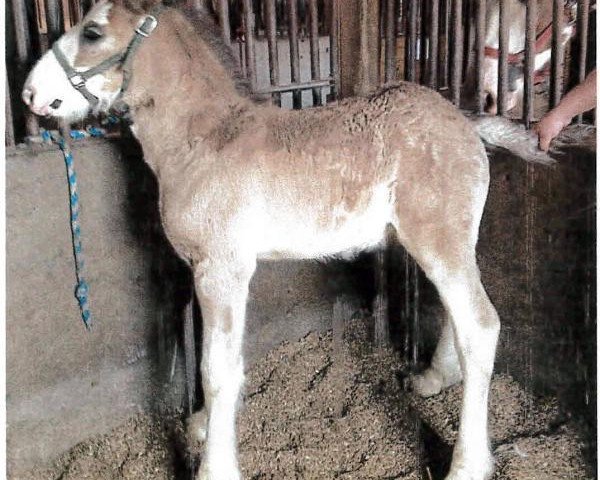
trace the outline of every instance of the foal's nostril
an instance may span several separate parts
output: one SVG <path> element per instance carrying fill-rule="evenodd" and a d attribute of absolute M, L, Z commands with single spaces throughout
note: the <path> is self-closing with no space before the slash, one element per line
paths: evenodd
<path fill-rule="evenodd" d="M 55 99 L 49 106 L 54 109 L 58 109 L 62 103 L 62 100 L 58 99 Z"/>
<path fill-rule="evenodd" d="M 29 87 L 24 87 L 23 91 L 22 92 L 22 99 L 24 103 L 28 106 L 30 106 L 32 102 L 34 91 L 33 87 L 27 86 Z"/>

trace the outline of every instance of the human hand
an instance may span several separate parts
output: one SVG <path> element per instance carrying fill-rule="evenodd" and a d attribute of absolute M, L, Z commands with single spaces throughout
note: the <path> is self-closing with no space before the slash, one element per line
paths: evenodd
<path fill-rule="evenodd" d="M 571 119 L 564 115 L 560 111 L 555 109 L 547 113 L 542 118 L 538 124 L 532 129 L 539 135 L 539 148 L 544 151 L 548 151 L 551 141 L 561 132 L 564 127 L 568 125 Z"/>

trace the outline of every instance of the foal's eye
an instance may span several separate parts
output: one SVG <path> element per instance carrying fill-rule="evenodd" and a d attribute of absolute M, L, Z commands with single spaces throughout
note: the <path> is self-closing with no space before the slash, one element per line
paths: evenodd
<path fill-rule="evenodd" d="M 91 41 L 95 41 L 103 37 L 103 31 L 101 26 L 93 22 L 90 22 L 84 26 L 83 31 L 83 37 L 87 40 Z"/>

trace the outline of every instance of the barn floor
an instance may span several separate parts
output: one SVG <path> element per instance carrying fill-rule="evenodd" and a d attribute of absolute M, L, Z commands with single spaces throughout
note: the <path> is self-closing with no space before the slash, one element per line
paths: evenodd
<path fill-rule="evenodd" d="M 439 395 L 424 401 L 403 390 L 403 363 L 395 352 L 370 347 L 368 320 L 356 319 L 348 324 L 343 341 L 332 333 L 310 334 L 296 342 L 282 344 L 253 366 L 247 376 L 245 400 L 239 428 L 241 465 L 244 479 L 442 479 L 451 453 L 450 446 L 456 435 L 461 387 L 454 387 Z M 490 410 L 490 429 L 497 465 L 496 479 L 583 479 L 592 477 L 586 470 L 582 454 L 583 445 L 572 428 L 562 422 L 555 399 L 534 399 L 507 375 L 496 375 L 493 381 Z M 79 444 L 60 458 L 52 468 L 32 470 L 12 479 L 34 480 L 185 479 L 184 428 L 181 414 L 175 413 L 152 416 L 140 413 L 109 433 Z"/>

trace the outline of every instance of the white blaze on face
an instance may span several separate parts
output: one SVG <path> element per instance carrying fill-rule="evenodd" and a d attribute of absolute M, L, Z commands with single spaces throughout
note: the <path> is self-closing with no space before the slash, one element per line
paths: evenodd
<path fill-rule="evenodd" d="M 36 115 L 49 116 L 63 118 L 72 121 L 84 118 L 90 112 L 91 106 L 82 94 L 74 88 L 63 69 L 58 62 L 53 52 L 50 50 L 44 54 L 31 71 L 25 83 L 22 94 L 22 99 Z M 113 3 L 105 0 L 95 5 L 82 22 L 63 35 L 57 42 L 60 49 L 70 65 L 74 64 L 80 45 L 82 26 L 91 21 L 101 25 L 108 25 L 108 15 Z M 86 87 L 93 94 L 99 98 L 98 110 L 107 109 L 114 100 L 118 94 L 118 90 L 110 92 L 103 89 L 106 82 L 105 77 L 101 74 L 87 80 Z M 110 38 L 102 40 L 103 48 L 107 49 L 107 57 L 112 54 L 110 48 L 113 43 Z M 75 69 L 79 71 L 87 70 L 95 65 L 78 65 Z"/>

